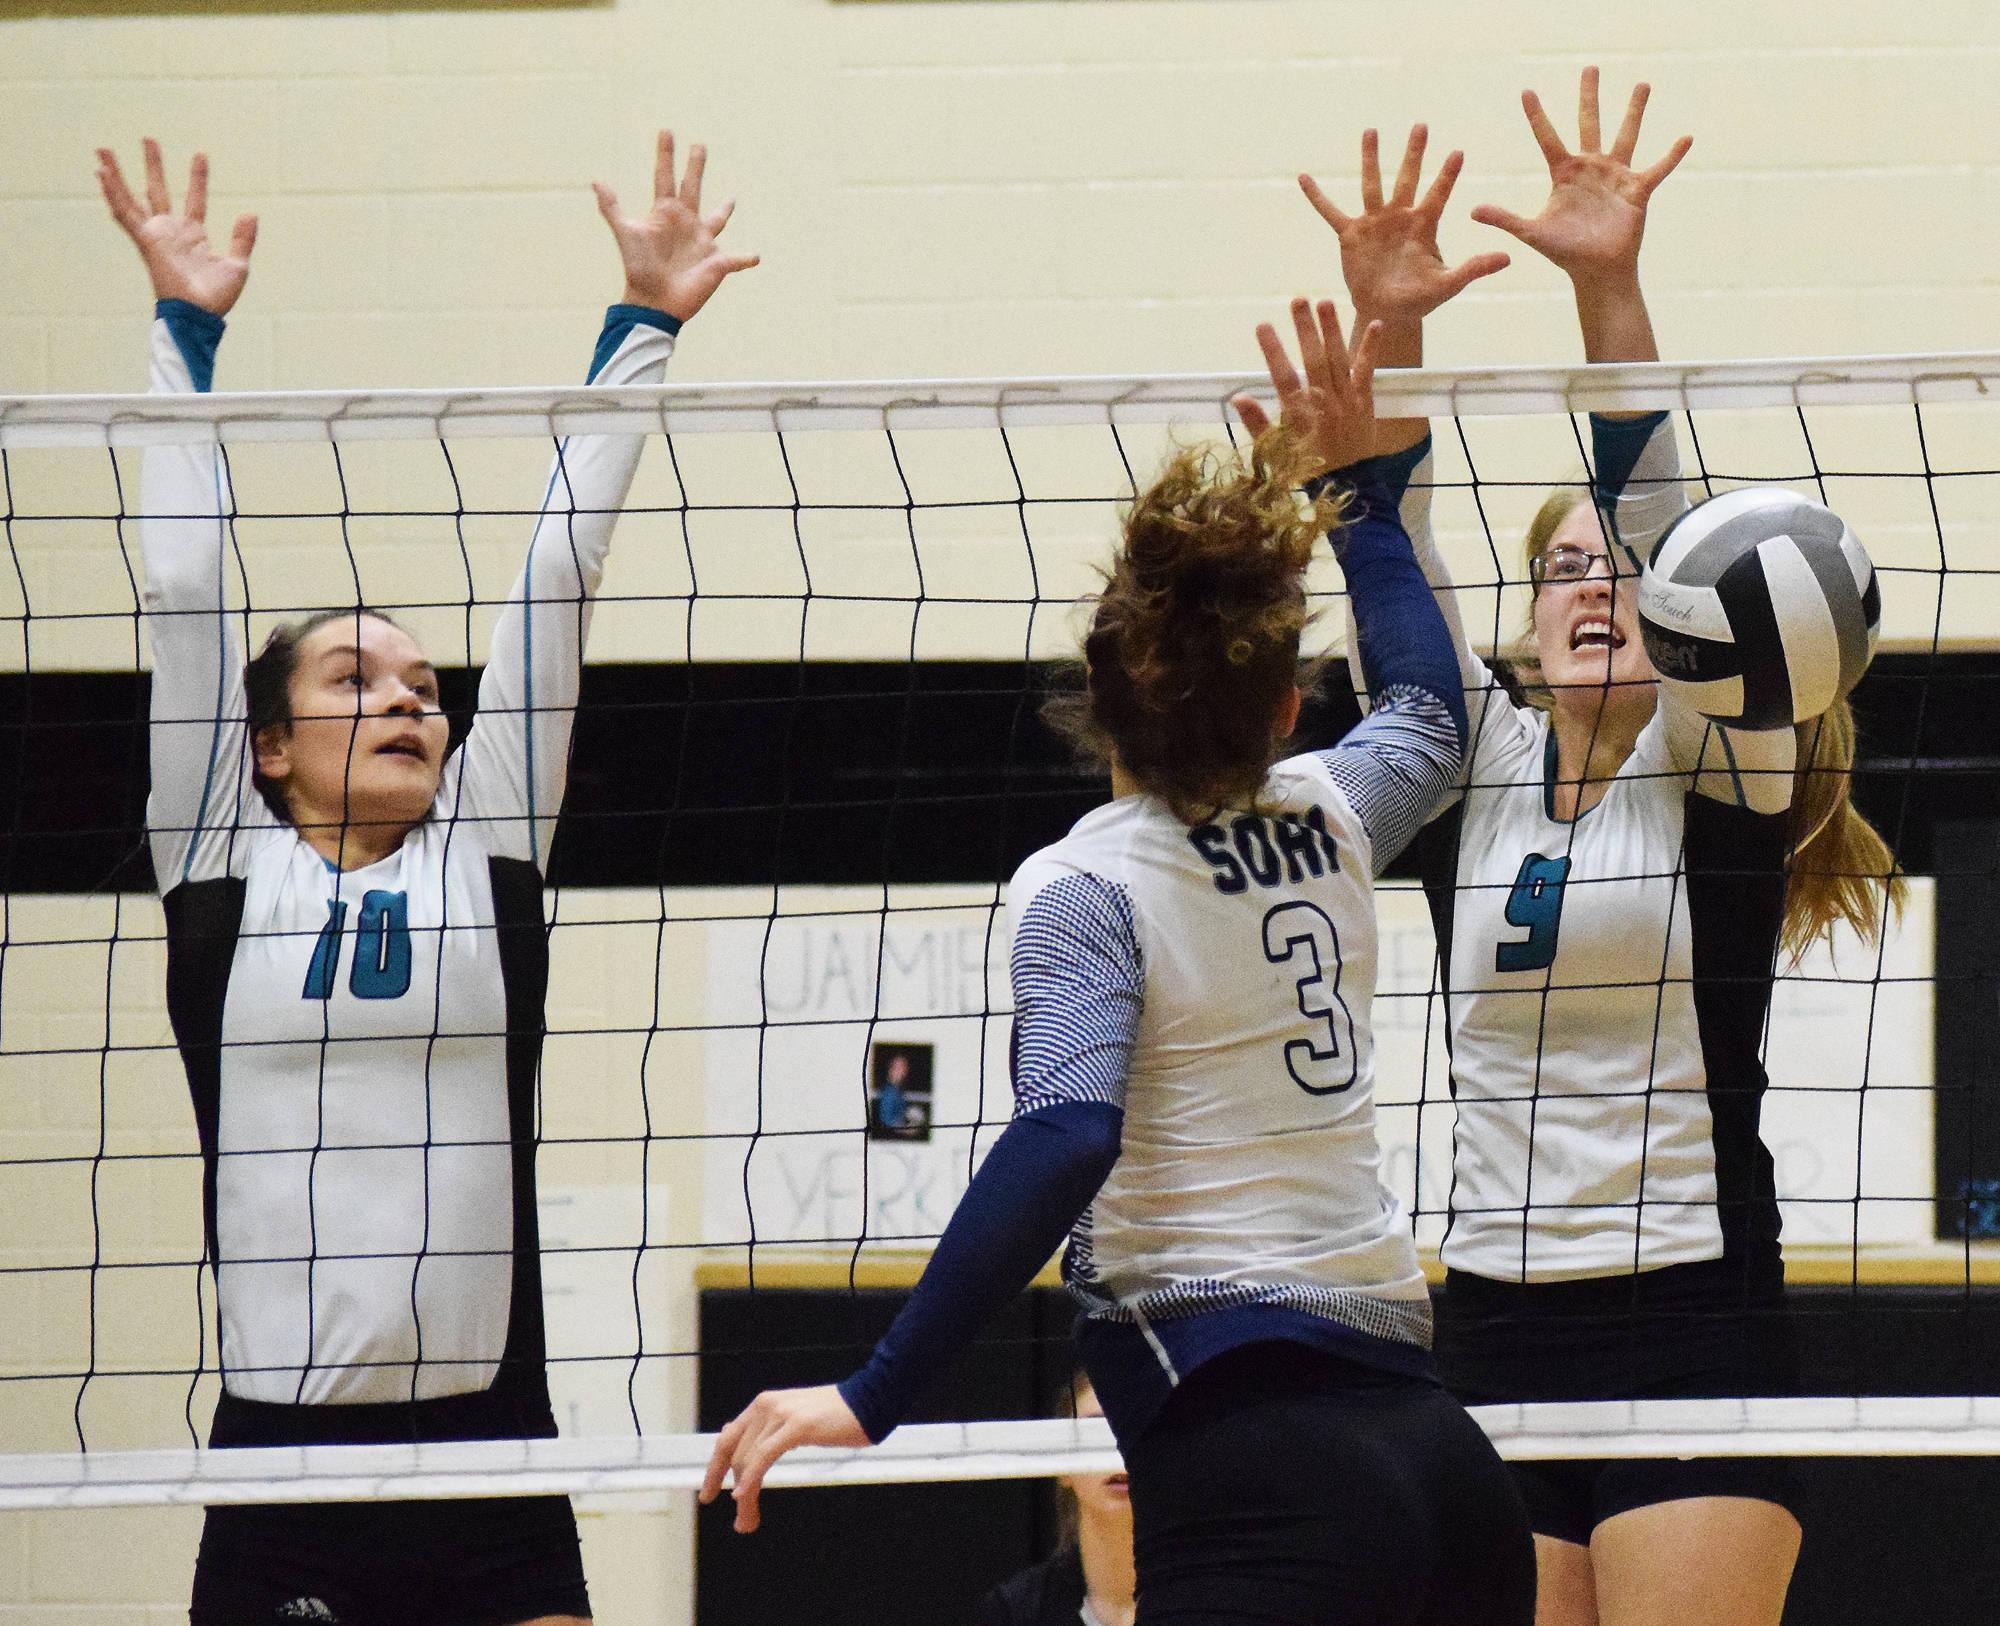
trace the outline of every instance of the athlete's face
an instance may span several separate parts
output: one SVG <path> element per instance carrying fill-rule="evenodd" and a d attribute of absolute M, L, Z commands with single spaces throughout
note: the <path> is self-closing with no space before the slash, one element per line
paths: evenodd
<path fill-rule="evenodd" d="M 387 852 L 424 817 L 437 793 L 448 739 L 448 723 L 439 707 L 436 671 L 409 634 L 380 618 L 364 615 L 356 619 L 340 618 L 317 627 L 301 641 L 289 691 L 293 720 L 289 728 L 266 730 L 258 741 L 258 766 L 265 778 L 280 786 L 296 823 L 302 827 L 348 826 L 363 835 L 363 847 Z"/>
<path fill-rule="evenodd" d="M 1607 543 L 1597 511 L 1586 502 L 1571 511 L 1551 537 L 1536 566 L 1540 581 L 1534 602 L 1534 627 L 1544 678 L 1561 705 L 1567 694 L 1594 702 L 1605 687 L 1650 690 L 1656 676 L 1639 633 L 1636 599 L 1638 580 L 1635 563 L 1625 549 Z"/>
<path fill-rule="evenodd" d="M 1080 1518 L 1087 1523 L 1109 1520 L 1122 1521 L 1129 1525 L 1131 1514 L 1128 1476 L 1123 1472 L 1111 1474 L 1075 1474 L 1064 1476 L 1062 1481 L 1077 1498 Z M 1101 1417 L 1104 1411 L 1093 1390 L 1087 1383 L 1081 1385 L 1076 1396 L 1076 1415 L 1080 1417 Z"/>

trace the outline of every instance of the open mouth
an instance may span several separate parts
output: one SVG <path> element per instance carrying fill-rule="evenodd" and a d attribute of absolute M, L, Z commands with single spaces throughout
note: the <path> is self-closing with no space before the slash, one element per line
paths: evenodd
<path fill-rule="evenodd" d="M 404 737 L 386 742 L 377 748 L 376 755 L 397 755 L 409 757 L 419 761 L 424 760 L 426 754 L 420 741 L 411 737 Z"/>
<path fill-rule="evenodd" d="M 1598 619 L 1586 619 L 1578 623 L 1571 633 L 1570 646 L 1572 651 L 1586 648 L 1616 650 L 1625 646 L 1626 638 L 1609 621 Z"/>

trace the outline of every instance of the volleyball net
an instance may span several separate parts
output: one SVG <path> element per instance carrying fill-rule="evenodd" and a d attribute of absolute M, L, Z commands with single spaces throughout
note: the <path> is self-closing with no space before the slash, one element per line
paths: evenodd
<path fill-rule="evenodd" d="M 1232 434 L 1225 402 L 1255 378 L 1211 377 L 0 400 L 6 570 L 0 572 L 0 882 L 0 1508 L 685 1488 L 707 1456 L 697 1421 L 708 1295 L 906 1285 L 1010 1111 L 1004 881 L 1104 794 L 1036 719 L 1127 501 L 1177 442 Z M 202 1237 L 202 1161 L 164 1002 L 164 928 L 143 846 L 146 716 L 138 464 L 148 443 L 220 442 L 230 463 L 229 572 L 246 644 L 303 611 L 360 604 L 392 612 L 430 651 L 461 726 L 495 617 L 525 550 L 553 441 L 603 431 L 649 438 L 596 611 L 548 900 L 551 977 L 538 1121 L 542 1275 L 559 1440 L 204 1451 L 218 1381 L 217 1308 Z M 2000 952 L 1984 948 L 2000 837 L 2000 355 L 1387 374 L 1377 410 L 1435 420 L 1434 522 L 1475 644 L 1504 651 L 1524 634 L 1528 592 L 1520 538 L 1549 489 L 1588 478 L 1588 411 L 1672 410 L 1693 496 L 1748 483 L 1788 483 L 1839 510 L 1867 546 L 1883 581 L 1883 649 L 1861 690 L 1857 797 L 1911 879 L 1908 908 L 1879 945 L 1846 935 L 1783 971 L 1771 1011 L 1763 1133 L 1776 1158 L 1790 1278 L 1802 1311 L 1858 1325 L 1890 1298 L 1949 1345 L 1929 1394 L 1873 1394 L 1860 1342 L 1831 1397 L 1490 1407 L 1479 1416 L 1509 1456 L 1995 1454 L 2000 1403 L 1980 1396 L 1982 1317 L 2000 1278 L 2000 1081 L 1990 1076 Z M 1376 1088 L 1386 1173 L 1433 1256 L 1448 1207 L 1453 1115 L 1434 942 L 1420 891 L 1394 876 L 1381 886 Z M 798 1453 L 772 1482 L 829 1484 L 1103 1471 L 1112 1448 L 1101 1423 L 1021 1420 L 909 1426 L 869 1453 Z M 1305 719 L 1305 743 L 1329 744 L 1357 713 L 1339 672 Z M 1311 576 L 1319 650 L 1338 639 L 1340 576 L 1328 557 Z"/>

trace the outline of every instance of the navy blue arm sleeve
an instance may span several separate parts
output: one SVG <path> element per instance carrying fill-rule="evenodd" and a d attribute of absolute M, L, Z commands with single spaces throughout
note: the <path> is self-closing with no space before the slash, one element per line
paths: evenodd
<path fill-rule="evenodd" d="M 981 1324 L 1025 1289 L 1074 1226 L 1118 1159 L 1124 1113 L 1101 1102 L 1062 1102 L 1033 1111 L 1010 1122 L 969 1184 L 913 1294 L 864 1367 L 839 1385 L 839 1391 L 870 1440 L 878 1443 L 900 1422 L 924 1386 L 973 1339 Z"/>
<path fill-rule="evenodd" d="M 1447 708 L 1457 729 L 1462 750 L 1469 725 L 1459 669 L 1450 634 L 1431 587 L 1416 561 L 1391 481 L 1393 459 L 1368 459 L 1323 477 L 1315 486 L 1337 485 L 1350 493 L 1342 524 L 1331 536 L 1352 601 L 1358 648 L 1368 691 L 1378 695 L 1394 689 L 1421 689 L 1437 697 Z"/>

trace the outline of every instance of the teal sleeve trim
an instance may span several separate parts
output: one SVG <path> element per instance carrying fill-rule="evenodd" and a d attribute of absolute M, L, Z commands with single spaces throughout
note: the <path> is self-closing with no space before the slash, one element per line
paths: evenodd
<path fill-rule="evenodd" d="M 165 323 L 188 369 L 197 392 L 207 392 L 211 389 L 217 349 L 226 327 L 224 319 L 190 302 L 174 298 L 163 298 L 156 303 L 156 318 Z"/>
<path fill-rule="evenodd" d="M 608 306 L 605 322 L 596 345 L 586 382 L 593 382 L 615 354 L 633 327 L 642 325 L 657 328 L 671 337 L 677 336 L 683 325 L 680 319 L 660 310 L 639 305 L 619 303 Z"/>
<path fill-rule="evenodd" d="M 1595 487 L 1599 503 L 1615 503 L 1622 494 L 1653 435 L 1668 418 L 1664 410 L 1635 418 L 1610 418 L 1593 412 L 1590 419 L 1595 467 Z"/>

